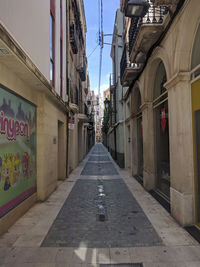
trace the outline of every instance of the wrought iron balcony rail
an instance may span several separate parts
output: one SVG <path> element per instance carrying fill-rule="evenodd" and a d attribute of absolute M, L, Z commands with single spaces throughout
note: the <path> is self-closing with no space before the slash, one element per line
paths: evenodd
<path fill-rule="evenodd" d="M 130 63 L 130 61 L 128 59 L 128 53 L 127 44 L 125 44 L 124 49 L 123 51 L 121 60 L 120 65 L 120 78 L 122 81 L 125 71 L 127 68 L 138 69 L 139 65 L 139 64 L 134 63 Z"/>
<path fill-rule="evenodd" d="M 125 43 L 123 53 L 122 52 L 122 57 L 120 63 L 120 79 L 122 80 L 125 70 L 129 64 L 127 61 L 127 46 Z"/>
<path fill-rule="evenodd" d="M 84 41 L 82 29 L 81 18 L 79 9 L 76 1 L 73 1 L 72 5 L 74 13 L 76 28 L 77 26 L 77 35 L 82 42 L 84 46 Z"/>
<path fill-rule="evenodd" d="M 70 41 L 73 53 L 76 54 L 78 53 L 78 39 L 77 34 L 76 27 L 74 23 L 71 23 L 70 26 Z"/>
<path fill-rule="evenodd" d="M 164 17 L 167 13 L 168 11 L 167 7 L 162 6 L 158 7 L 159 6 L 153 6 L 149 0 L 150 5 L 149 9 L 147 13 L 143 18 L 133 17 L 131 20 L 131 24 L 129 30 L 129 53 L 131 53 L 135 43 L 140 30 L 141 26 L 147 24 L 162 24 L 164 19 Z"/>

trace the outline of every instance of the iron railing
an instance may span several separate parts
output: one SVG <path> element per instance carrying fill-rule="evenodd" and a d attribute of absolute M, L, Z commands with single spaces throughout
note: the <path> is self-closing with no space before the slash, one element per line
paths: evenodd
<path fill-rule="evenodd" d="M 122 81 L 125 70 L 126 69 L 128 65 L 127 58 L 127 46 L 125 43 L 123 53 L 122 52 L 122 57 L 120 63 L 120 77 L 121 81 Z"/>
<path fill-rule="evenodd" d="M 73 53 L 76 54 L 78 53 L 78 41 L 76 27 L 75 23 L 71 23 L 70 26 L 70 42 Z"/>
<path fill-rule="evenodd" d="M 148 0 L 150 6 L 146 15 L 142 18 L 143 17 L 137 18 L 139 17 L 133 17 L 131 20 L 131 24 L 129 30 L 129 52 L 130 54 L 135 44 L 138 34 L 140 30 L 141 25 L 148 24 L 162 24 L 165 16 L 167 12 L 167 7 L 160 6 L 160 7 L 155 6 Z"/>
<path fill-rule="evenodd" d="M 121 60 L 120 65 L 120 78 L 122 82 L 123 78 L 123 77 L 126 69 L 129 68 L 138 69 L 139 65 L 140 64 L 132 63 L 130 62 L 128 52 L 128 45 L 126 44 L 124 45 L 124 49 L 123 51 Z"/>

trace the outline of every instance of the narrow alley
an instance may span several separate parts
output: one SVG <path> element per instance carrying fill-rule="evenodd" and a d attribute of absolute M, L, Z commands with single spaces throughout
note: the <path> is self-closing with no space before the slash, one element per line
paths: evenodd
<path fill-rule="evenodd" d="M 200 266 L 200 260 L 199 245 L 170 215 L 139 183 L 124 170 L 120 169 L 114 162 L 104 146 L 100 144 L 96 144 L 87 156 L 71 174 L 69 178 L 59 184 L 57 189 L 45 202 L 36 204 L 7 231 L 0 239 L 0 267 L 7 267 L 79 267 L 106 267 L 110 266 L 133 267 L 195 267 Z"/>

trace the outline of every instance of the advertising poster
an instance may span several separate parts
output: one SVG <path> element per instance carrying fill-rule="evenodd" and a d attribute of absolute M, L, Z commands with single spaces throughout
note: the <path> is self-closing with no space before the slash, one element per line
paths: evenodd
<path fill-rule="evenodd" d="M 10 210 L 36 191 L 36 110 L 35 106 L 18 96 L 12 93 L 7 89 L 0 84 L 0 218 Z"/>

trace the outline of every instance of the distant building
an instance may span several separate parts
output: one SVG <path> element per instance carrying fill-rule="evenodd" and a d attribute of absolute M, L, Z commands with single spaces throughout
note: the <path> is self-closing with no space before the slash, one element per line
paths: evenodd
<path fill-rule="evenodd" d="M 110 99 L 110 88 L 109 88 L 103 92 L 103 100 L 107 99 L 105 98 Z"/>
<path fill-rule="evenodd" d="M 123 42 L 122 38 L 123 32 L 123 14 L 119 8 L 116 12 L 115 22 L 113 31 L 113 35 L 111 51 L 112 64 L 112 68 L 114 71 L 110 76 L 110 88 L 105 91 L 105 96 L 109 99 L 110 103 L 109 110 L 109 128 L 108 133 L 104 136 L 105 142 L 113 158 L 115 159 L 119 166 L 123 168 L 125 164 L 124 157 L 125 150 L 124 145 L 124 126 L 123 95 L 123 90 L 122 86 L 120 82 L 120 60 L 122 55 L 123 49 Z"/>

